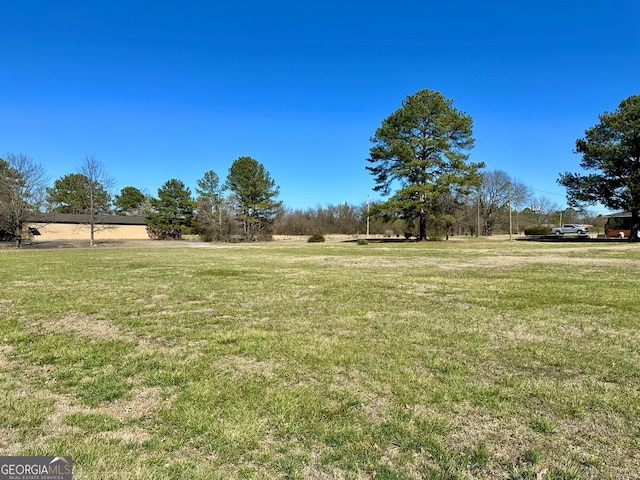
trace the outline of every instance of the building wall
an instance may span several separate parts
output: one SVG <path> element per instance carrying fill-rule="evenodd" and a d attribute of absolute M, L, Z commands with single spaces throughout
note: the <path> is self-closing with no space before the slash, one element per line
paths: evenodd
<path fill-rule="evenodd" d="M 32 237 L 32 241 L 36 242 L 43 241 L 89 241 L 90 237 L 90 226 L 86 224 L 74 224 L 52 223 L 45 224 L 31 223 L 28 226 L 37 228 L 41 235 Z M 114 240 L 138 240 L 149 239 L 145 225 L 101 225 L 96 227 L 94 234 L 95 241 Z"/>
<path fill-rule="evenodd" d="M 631 219 L 630 215 L 619 215 L 621 216 L 610 215 L 605 225 L 605 233 L 606 237 L 617 237 L 628 238 L 631 233 Z"/>

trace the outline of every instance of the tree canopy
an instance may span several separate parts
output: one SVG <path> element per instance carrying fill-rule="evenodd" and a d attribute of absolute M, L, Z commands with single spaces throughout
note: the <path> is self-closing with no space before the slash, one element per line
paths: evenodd
<path fill-rule="evenodd" d="M 585 131 L 585 137 L 577 140 L 575 153 L 582 154 L 581 167 L 589 174 L 565 172 L 559 176 L 558 183 L 567 188 L 567 201 L 572 206 L 577 207 L 599 203 L 613 210 L 625 210 L 631 212 L 632 220 L 630 240 L 637 242 L 640 206 L 640 94 L 624 99 L 615 111 L 599 114 L 599 123 Z"/>
<path fill-rule="evenodd" d="M 116 213 L 119 215 L 138 215 L 142 214 L 146 198 L 146 197 L 138 188 L 131 186 L 127 186 L 121 189 L 120 194 L 115 194 L 113 203 L 116 208 Z"/>
<path fill-rule="evenodd" d="M 103 186 L 97 182 L 91 182 L 87 176 L 81 173 L 72 173 L 55 180 L 52 188 L 47 188 L 47 200 L 52 207 L 52 211 L 57 213 L 88 214 L 95 212 L 107 213 L 110 206 L 110 196 Z"/>
<path fill-rule="evenodd" d="M 90 243 L 94 245 L 94 238 L 99 216 L 109 213 L 111 209 L 111 196 L 109 191 L 115 183 L 114 179 L 108 175 L 104 165 L 94 157 L 90 155 L 84 157 L 79 169 L 79 173 L 69 174 L 55 181 L 53 188 L 47 188 L 48 202 L 53 206 L 52 211 L 60 213 L 83 214 L 87 216 L 87 222 L 90 226 Z"/>
<path fill-rule="evenodd" d="M 446 99 L 441 93 L 425 89 L 407 97 L 401 107 L 384 120 L 371 139 L 372 144 L 368 161 L 372 165 L 366 167 L 375 178 L 375 190 L 387 197 L 397 187 L 395 193 L 377 208 L 410 221 L 419 220 L 418 239 L 426 239 L 427 217 L 438 213 L 440 206 L 439 202 L 443 195 L 467 193 L 471 187 L 479 184 L 478 169 L 483 167 L 483 163 L 469 163 L 467 151 L 474 146 L 471 117 L 453 107 L 452 100 Z"/>
<path fill-rule="evenodd" d="M 237 206 L 239 219 L 243 225 L 243 232 L 246 240 L 270 237 L 269 229 L 273 221 L 277 208 L 281 206 L 282 202 L 274 200 L 279 193 L 279 189 L 269 173 L 261 163 L 251 157 L 243 156 L 235 160 L 230 167 L 225 186 L 233 192 Z"/>
<path fill-rule="evenodd" d="M 225 188 L 220 182 L 219 178 L 215 171 L 209 170 L 202 175 L 204 176 L 196 181 L 196 192 L 200 198 L 204 199 L 212 205 L 214 205 L 220 202 L 222 197 L 222 194 Z"/>

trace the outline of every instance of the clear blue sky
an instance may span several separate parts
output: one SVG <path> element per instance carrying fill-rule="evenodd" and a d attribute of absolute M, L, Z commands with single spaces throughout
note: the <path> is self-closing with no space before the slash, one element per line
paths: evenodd
<path fill-rule="evenodd" d="M 622 99 L 640 92 L 640 2 L 636 0 L 583 1 L 407 0 L 239 1 L 85 0 L 9 0 L 0 2 L 1 35 L 0 54 L 0 152 L 25 153 L 44 165 L 52 181 L 77 170 L 85 154 L 97 157 L 117 181 L 116 192 L 129 184 L 154 194 L 165 181 L 176 177 L 192 188 L 205 171 L 213 168 L 223 180 L 233 160 L 246 154 L 263 163 L 281 189 L 280 199 L 291 209 L 346 202 L 357 205 L 374 196 L 372 176 L 365 170 L 371 137 L 383 119 L 399 107 L 404 97 L 424 88 L 440 91 L 474 119 L 475 146 L 470 159 L 485 162 L 488 170 L 503 170 L 560 206 L 565 203 L 564 189 L 555 183 L 560 172 L 577 171 L 580 157 L 573 153 L 575 142 L 607 110 L 614 110 Z"/>

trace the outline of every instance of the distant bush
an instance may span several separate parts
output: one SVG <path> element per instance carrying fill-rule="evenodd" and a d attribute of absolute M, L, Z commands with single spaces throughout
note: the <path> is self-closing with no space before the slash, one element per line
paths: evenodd
<path fill-rule="evenodd" d="M 213 234 L 211 230 L 205 230 L 199 233 L 199 235 L 201 241 L 206 242 L 212 242 L 213 240 Z"/>
<path fill-rule="evenodd" d="M 148 235 L 150 239 L 157 240 L 180 240 L 182 237 L 182 232 L 181 228 L 177 227 L 170 228 L 166 227 L 154 227 L 148 224 L 146 228 Z"/>
<path fill-rule="evenodd" d="M 323 235 L 319 234 L 315 234 L 308 238 L 308 243 L 316 243 L 325 242 L 325 239 Z"/>
<path fill-rule="evenodd" d="M 551 233 L 551 229 L 550 227 L 542 226 L 538 226 L 536 227 L 530 227 L 524 230 L 525 235 L 529 236 L 542 235 L 550 235 Z"/>
<path fill-rule="evenodd" d="M 1 229 L 0 227 L 0 241 L 10 241 L 14 240 L 14 236 L 13 235 L 10 231 Z"/>
<path fill-rule="evenodd" d="M 360 245 L 367 245 L 370 243 L 365 239 L 358 239 L 357 244 Z"/>

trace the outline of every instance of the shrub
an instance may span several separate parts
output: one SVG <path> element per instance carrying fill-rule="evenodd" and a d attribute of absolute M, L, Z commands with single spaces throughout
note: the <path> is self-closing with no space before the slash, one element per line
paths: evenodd
<path fill-rule="evenodd" d="M 551 233 L 551 229 L 550 227 L 542 226 L 539 226 L 535 227 L 530 227 L 526 229 L 525 229 L 524 233 L 528 236 L 533 235 L 550 235 Z"/>
<path fill-rule="evenodd" d="M 199 236 L 202 242 L 212 242 L 213 240 L 213 233 L 212 231 L 208 229 L 209 230 L 204 230 L 199 233 Z"/>
<path fill-rule="evenodd" d="M 315 234 L 308 238 L 308 243 L 316 243 L 325 242 L 325 239 L 323 235 L 319 234 Z"/>
<path fill-rule="evenodd" d="M 358 239 L 357 244 L 360 245 L 367 245 L 370 243 L 365 239 Z"/>
<path fill-rule="evenodd" d="M 159 227 L 154 227 L 147 225 L 146 229 L 149 237 L 154 240 L 180 240 L 182 236 L 182 230 L 178 227 L 167 228 Z"/>

